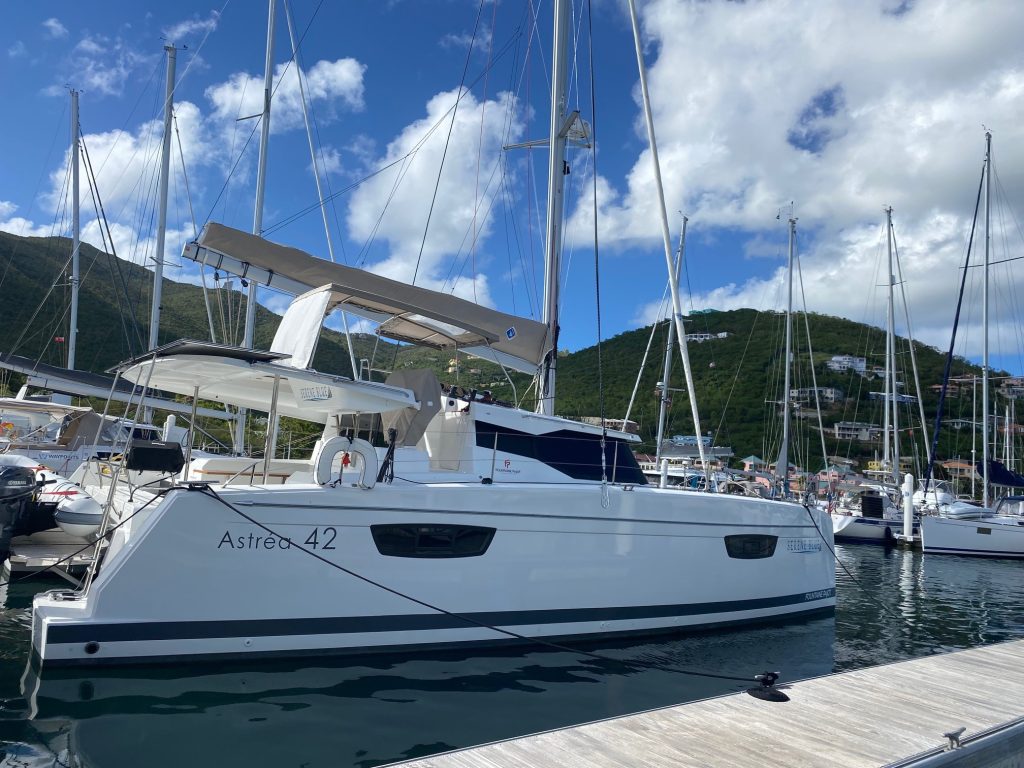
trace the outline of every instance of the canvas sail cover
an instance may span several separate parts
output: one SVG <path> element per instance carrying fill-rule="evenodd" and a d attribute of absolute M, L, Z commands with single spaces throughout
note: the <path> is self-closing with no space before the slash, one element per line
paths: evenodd
<path fill-rule="evenodd" d="M 448 294 L 410 285 L 369 272 L 320 259 L 298 249 L 280 245 L 239 230 L 211 222 L 206 225 L 197 242 L 186 245 L 184 257 L 297 295 L 331 283 L 339 308 L 381 323 L 379 333 L 388 338 L 445 349 L 457 349 L 529 372 L 541 363 L 549 346 L 547 326 L 537 321 L 500 312 Z"/>
<path fill-rule="evenodd" d="M 993 485 L 1017 488 L 1024 488 L 1024 476 L 1009 469 L 1001 462 L 993 460 L 989 460 L 989 473 L 988 471 L 989 482 Z M 976 466 L 976 470 L 979 476 L 984 476 L 984 463 L 978 462 Z"/>

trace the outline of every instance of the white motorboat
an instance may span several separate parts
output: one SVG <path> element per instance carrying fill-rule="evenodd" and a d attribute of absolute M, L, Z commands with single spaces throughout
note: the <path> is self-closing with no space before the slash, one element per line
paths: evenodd
<path fill-rule="evenodd" d="M 1001 499 L 994 509 L 961 505 L 955 509 L 956 517 L 938 515 L 925 517 L 922 521 L 921 532 L 923 552 L 931 554 L 953 554 L 989 557 L 1024 558 L 1024 496 L 1009 496 Z"/>
<path fill-rule="evenodd" d="M 896 535 L 903 532 L 903 511 L 882 488 L 866 486 L 845 492 L 833 508 L 831 516 L 835 540 L 839 542 L 894 543 Z M 915 532 L 919 521 L 915 519 L 914 524 Z"/>

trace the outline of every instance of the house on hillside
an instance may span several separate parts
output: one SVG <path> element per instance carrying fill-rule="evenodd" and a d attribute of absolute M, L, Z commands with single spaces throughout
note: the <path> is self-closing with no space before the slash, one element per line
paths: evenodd
<path fill-rule="evenodd" d="M 744 472 L 761 472 L 766 470 L 768 466 L 766 462 L 760 458 L 754 455 L 751 455 L 742 459 L 743 469 Z"/>
<path fill-rule="evenodd" d="M 832 371 L 841 372 L 852 370 L 862 375 L 866 374 L 867 362 L 865 358 L 848 355 L 834 355 L 826 364 L 827 368 Z"/>
<path fill-rule="evenodd" d="M 876 442 L 880 440 L 882 435 L 883 429 L 879 426 L 871 423 L 842 421 L 836 423 L 833 428 L 835 438 L 842 440 L 851 440 L 863 442 Z"/>
<path fill-rule="evenodd" d="M 970 481 L 972 479 L 980 479 L 976 471 L 975 465 L 970 462 L 957 459 L 940 462 L 940 466 L 944 469 L 950 479 Z"/>
<path fill-rule="evenodd" d="M 1013 377 L 1003 380 L 1000 385 L 998 392 L 1003 396 L 1009 399 L 1014 399 L 1024 396 L 1024 378 Z"/>
<path fill-rule="evenodd" d="M 917 397 L 903 393 L 898 393 L 894 396 L 890 396 L 890 399 L 901 404 L 912 404 L 917 402 Z M 886 393 L 873 391 L 868 393 L 868 400 L 886 400 Z"/>
<path fill-rule="evenodd" d="M 833 404 L 840 402 L 844 399 L 844 394 L 842 390 L 834 387 L 813 387 L 809 388 L 790 389 L 790 398 L 794 401 L 799 403 L 808 402 L 813 402 L 817 393 L 817 399 L 822 403 Z"/>
<path fill-rule="evenodd" d="M 718 339 L 724 339 L 728 337 L 728 332 L 721 332 L 719 333 L 690 333 L 686 334 L 686 342 L 704 343 L 702 342 Z"/>

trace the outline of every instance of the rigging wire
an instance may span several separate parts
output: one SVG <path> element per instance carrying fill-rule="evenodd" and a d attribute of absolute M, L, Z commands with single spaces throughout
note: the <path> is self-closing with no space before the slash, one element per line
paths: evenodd
<path fill-rule="evenodd" d="M 473 50 L 474 50 L 485 0 L 480 0 L 472 37 L 468 49 L 461 80 L 454 106 L 451 111 L 452 115 L 432 196 L 417 258 L 411 284 L 415 285 L 422 259 L 433 213 L 437 198 L 443 170 L 456 120 L 458 107 L 462 99 L 468 92 L 464 87 Z M 489 71 L 489 66 L 485 71 Z"/>
<path fill-rule="evenodd" d="M 602 505 L 607 508 L 609 503 L 607 484 L 608 480 L 607 465 L 607 430 L 603 368 L 599 247 L 598 226 L 598 199 L 596 153 L 596 134 L 597 114 L 593 49 L 593 32 L 591 0 L 586 0 L 588 23 L 589 44 L 588 49 L 589 55 L 588 62 L 590 78 L 590 90 L 592 123 L 591 132 L 591 143 L 594 168 L 592 179 L 594 266 L 596 330 L 597 338 L 596 350 L 597 354 L 599 413 L 601 424 L 601 439 L 600 443 L 602 480 Z M 612 480 L 614 483 L 614 466 Z M 616 443 L 616 457 L 618 452 Z"/>
<path fill-rule="evenodd" d="M 814 361 L 808 310 L 802 272 L 802 261 L 797 250 L 796 262 L 801 298 L 803 304 L 808 356 L 810 363 L 811 382 L 815 398 L 815 407 L 820 438 L 821 442 L 822 460 L 827 473 L 827 477 L 831 478 L 831 473 L 828 469 L 830 465 L 825 439 L 825 431 L 822 420 L 821 411 L 820 393 L 818 387 Z M 810 464 L 808 455 L 808 466 Z"/>
<path fill-rule="evenodd" d="M 91 180 L 90 187 L 98 220 L 102 222 L 101 230 L 101 237 L 105 230 L 104 245 L 109 241 L 108 261 L 113 264 L 122 290 L 128 307 L 129 318 L 128 322 L 135 335 L 141 349 L 145 348 L 137 322 L 135 310 L 131 303 L 128 287 L 123 275 L 116 253 L 112 235 L 102 202 L 86 143 L 83 135 L 81 141 L 86 170 Z M 134 356 L 132 340 L 126 326 L 125 334 L 130 356 Z M 120 300 L 115 288 L 115 295 L 118 299 L 119 310 L 121 309 Z M 121 323 L 125 325 L 125 319 L 122 313 Z"/>
<path fill-rule="evenodd" d="M 959 293 L 955 311 L 951 337 L 944 368 L 942 388 L 940 392 L 932 435 L 931 447 L 928 453 L 929 459 L 925 474 L 924 485 L 924 494 L 928 493 L 930 481 L 933 477 L 935 460 L 945 401 L 947 393 L 954 354 L 957 330 L 959 325 L 965 287 L 968 274 L 972 248 L 977 224 L 986 172 L 983 164 L 978 190 L 974 214 L 970 231 Z"/>

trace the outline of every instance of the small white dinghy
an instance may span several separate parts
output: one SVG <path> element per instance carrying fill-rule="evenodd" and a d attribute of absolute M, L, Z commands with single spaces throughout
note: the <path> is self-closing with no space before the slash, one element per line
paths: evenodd
<path fill-rule="evenodd" d="M 58 526 L 67 534 L 90 541 L 98 533 L 102 519 L 102 506 L 79 486 L 27 456 L 12 454 L 1 454 L 0 466 L 17 466 L 30 468 L 34 471 L 39 488 L 32 502 L 33 510 L 31 516 L 32 531 L 25 530 L 23 534 L 49 529 Z"/>

